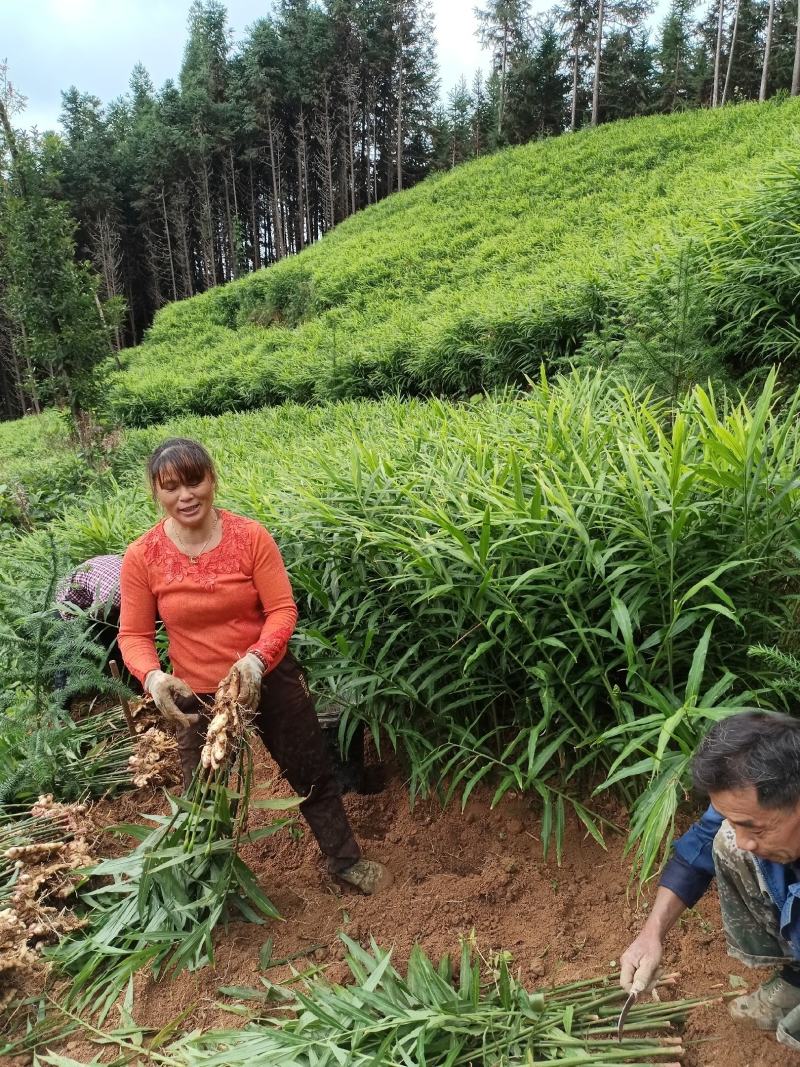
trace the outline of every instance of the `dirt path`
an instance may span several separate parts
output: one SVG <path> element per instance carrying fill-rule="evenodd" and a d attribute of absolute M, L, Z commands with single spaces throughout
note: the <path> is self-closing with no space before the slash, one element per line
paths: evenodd
<path fill-rule="evenodd" d="M 644 914 L 626 888 L 629 864 L 622 856 L 623 838 L 613 836 L 605 853 L 577 823 L 570 823 L 563 865 L 542 859 L 536 814 L 527 800 L 510 797 L 491 813 L 489 791 L 477 791 L 463 816 L 456 805 L 444 812 L 434 803 L 422 802 L 410 811 L 405 783 L 395 774 L 384 793 L 374 797 L 346 797 L 346 804 L 364 852 L 389 864 L 396 881 L 384 894 L 368 899 L 330 882 L 308 831 L 298 842 L 286 830 L 244 853 L 286 921 L 262 927 L 237 922 L 218 934 L 216 967 L 160 983 L 138 976 L 133 1014 L 137 1021 L 159 1027 L 191 1004 L 196 1005 L 184 1028 L 237 1025 L 237 1017 L 220 1009 L 219 985 L 258 985 L 260 946 L 271 936 L 275 959 L 316 948 L 310 960 L 325 966 L 330 979 L 345 979 L 347 972 L 337 934 L 341 930 L 366 945 L 371 935 L 383 947 L 394 946 L 395 962 L 404 963 L 415 940 L 433 957 L 458 949 L 459 935 L 474 931 L 481 951 L 508 949 L 527 987 L 606 974 L 617 968 L 619 955 L 640 926 Z M 682 973 L 677 995 L 715 995 L 730 989 L 730 975 L 742 975 L 751 986 L 757 977 L 724 953 L 716 894 L 713 889 L 671 937 L 665 963 Z M 777 1044 L 772 1037 L 736 1027 L 722 1005 L 696 1012 L 688 1024 L 686 1067 L 777 1067 L 800 1058 Z M 149 798 L 130 794 L 106 813 L 110 822 L 129 818 Z M 75 1040 L 65 1050 L 79 1058 L 90 1055 L 89 1047 Z M 274 767 L 262 757 L 260 776 L 264 781 L 274 775 Z M 290 973 L 286 966 L 268 971 L 274 982 Z M 310 961 L 298 959 L 295 964 L 302 969 Z"/>

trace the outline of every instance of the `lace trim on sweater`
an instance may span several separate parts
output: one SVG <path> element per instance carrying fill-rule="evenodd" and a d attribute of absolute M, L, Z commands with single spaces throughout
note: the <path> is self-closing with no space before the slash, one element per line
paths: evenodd
<path fill-rule="evenodd" d="M 251 647 L 256 649 L 266 657 L 268 665 L 268 670 L 272 670 L 285 653 L 294 631 L 293 627 L 288 626 L 280 629 L 265 639 L 261 639 Z"/>
<path fill-rule="evenodd" d="M 159 523 L 144 536 L 143 543 L 145 560 L 149 566 L 156 566 L 161 570 L 167 583 L 180 582 L 190 575 L 203 589 L 214 591 L 216 578 L 222 574 L 231 574 L 241 570 L 242 558 L 249 544 L 247 521 L 241 517 L 220 509 L 219 515 L 223 522 L 223 530 L 221 542 L 213 549 L 200 555 L 195 563 L 191 563 L 189 557 L 179 550 L 166 534 L 163 521 Z"/>

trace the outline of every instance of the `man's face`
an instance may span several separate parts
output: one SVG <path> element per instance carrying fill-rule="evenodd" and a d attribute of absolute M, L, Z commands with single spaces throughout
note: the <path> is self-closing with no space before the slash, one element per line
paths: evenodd
<path fill-rule="evenodd" d="M 765 808 L 759 803 L 754 785 L 746 788 L 729 790 L 711 794 L 710 799 L 716 810 L 726 818 L 735 832 L 737 847 L 766 860 L 786 864 L 800 859 L 800 802 L 789 808 Z"/>

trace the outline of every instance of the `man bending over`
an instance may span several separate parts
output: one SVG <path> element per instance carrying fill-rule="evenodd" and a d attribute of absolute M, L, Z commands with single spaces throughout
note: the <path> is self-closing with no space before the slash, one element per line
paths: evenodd
<path fill-rule="evenodd" d="M 759 1029 L 775 1032 L 778 1042 L 800 1052 L 800 721 L 778 713 L 746 712 L 716 722 L 701 743 L 693 763 L 694 786 L 712 802 L 703 816 L 675 843 L 674 854 L 662 874 L 654 905 L 640 934 L 621 956 L 621 983 L 627 991 L 644 992 L 658 971 L 665 937 L 684 910 L 696 904 L 716 874 L 723 923 L 729 954 L 750 967 L 776 966 L 776 974 L 752 993 L 730 1001 L 731 1016 Z"/>

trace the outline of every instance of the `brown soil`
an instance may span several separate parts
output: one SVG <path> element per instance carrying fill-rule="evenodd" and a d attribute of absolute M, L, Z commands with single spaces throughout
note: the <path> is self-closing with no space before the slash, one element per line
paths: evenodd
<path fill-rule="evenodd" d="M 384 861 L 394 874 L 394 885 L 370 899 L 330 881 L 309 831 L 299 840 L 285 830 L 243 853 L 285 921 L 259 926 L 237 921 L 217 933 L 215 966 L 155 983 L 146 975 L 137 976 L 133 1014 L 138 1023 L 158 1028 L 191 1006 L 183 1029 L 237 1026 L 245 1020 L 225 1010 L 219 986 L 259 986 L 259 948 L 272 937 L 274 960 L 304 952 L 292 962 L 300 970 L 319 965 L 330 980 L 347 980 L 339 931 L 367 946 L 370 938 L 394 951 L 393 962 L 403 965 L 416 941 L 433 957 L 458 950 L 459 936 L 473 931 L 481 951 L 509 950 L 523 982 L 529 988 L 607 974 L 617 969 L 619 957 L 642 923 L 648 904 L 626 886 L 631 863 L 623 857 L 624 836 L 610 835 L 604 852 L 576 821 L 570 821 L 563 863 L 542 859 L 537 812 L 528 799 L 511 795 L 493 811 L 489 810 L 490 792 L 477 789 L 463 815 L 456 804 L 444 811 L 433 801 L 420 802 L 410 811 L 406 786 L 397 772 L 381 795 L 344 799 L 364 854 Z M 716 894 L 713 888 L 670 937 L 664 963 L 681 974 L 675 996 L 717 996 L 731 990 L 731 975 L 742 976 L 751 989 L 764 975 L 748 970 L 725 954 Z M 776 1043 L 772 1035 L 749 1031 L 734 1024 L 721 1003 L 694 1012 L 686 1026 L 684 1067 L 777 1067 L 800 1059 Z M 104 812 L 107 822 L 131 820 L 133 813 L 159 808 L 159 793 L 142 791 L 122 798 Z M 98 1048 L 73 1038 L 62 1050 L 79 1059 L 92 1059 Z M 258 775 L 263 782 L 277 778 L 275 766 L 263 755 Z M 272 982 L 290 977 L 287 965 L 265 972 Z M 289 793 L 284 784 L 276 781 L 263 795 Z M 267 821 L 259 812 L 253 822 Z"/>

